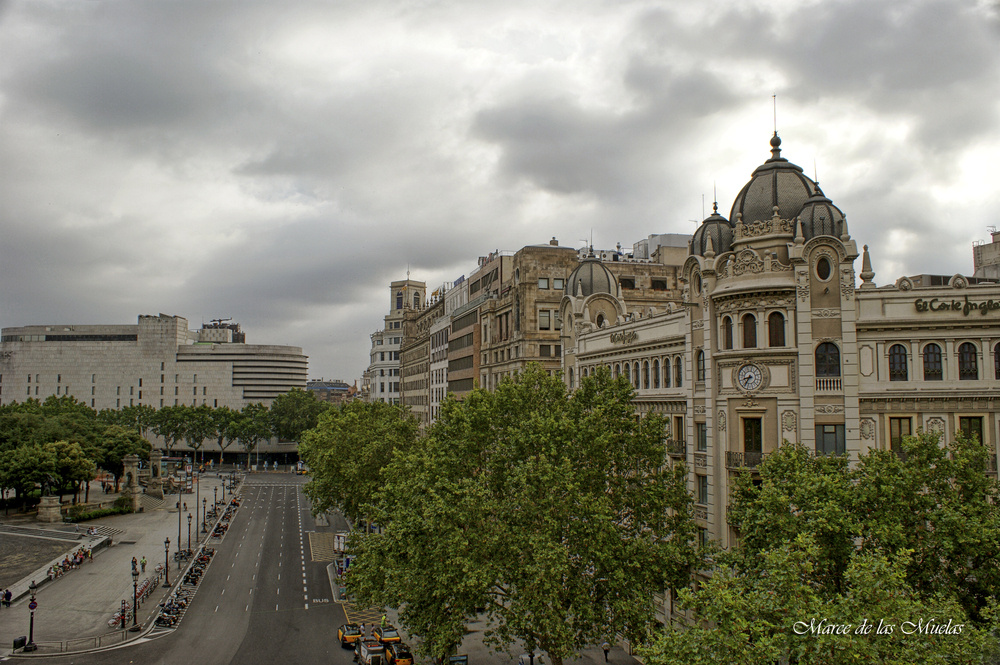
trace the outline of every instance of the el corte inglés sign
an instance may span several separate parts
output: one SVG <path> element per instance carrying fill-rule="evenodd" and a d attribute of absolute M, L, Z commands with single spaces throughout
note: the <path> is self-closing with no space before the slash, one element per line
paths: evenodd
<path fill-rule="evenodd" d="M 990 299 L 978 302 L 970 301 L 966 295 L 963 300 L 953 299 L 952 300 L 935 298 L 928 300 L 917 298 L 914 303 L 917 312 L 936 312 L 940 311 L 955 312 L 961 312 L 965 317 L 974 312 L 985 315 L 989 312 L 1000 311 L 1000 300 Z"/>
<path fill-rule="evenodd" d="M 638 340 L 638 333 L 633 330 L 629 331 L 625 331 L 615 332 L 610 334 L 610 342 L 614 344 L 619 344 L 628 345 Z"/>

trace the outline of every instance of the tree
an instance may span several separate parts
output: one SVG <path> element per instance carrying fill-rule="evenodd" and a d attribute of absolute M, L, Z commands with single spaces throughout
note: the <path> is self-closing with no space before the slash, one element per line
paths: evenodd
<path fill-rule="evenodd" d="M 222 465 L 224 450 L 234 441 L 238 439 L 238 433 L 236 430 L 236 418 L 238 414 L 228 407 L 225 406 L 212 409 L 211 413 L 212 425 L 214 431 L 212 436 L 216 437 L 217 443 L 219 447 L 219 464 Z"/>
<path fill-rule="evenodd" d="M 461 639 L 464 620 L 484 606 L 492 627 L 484 634 L 488 644 L 501 648 L 518 638 L 528 651 L 547 651 L 554 665 L 617 632 L 634 641 L 643 640 L 655 623 L 655 595 L 670 587 L 685 586 L 699 561 L 684 465 L 668 466 L 663 441 L 664 420 L 654 415 L 636 418 L 631 386 L 603 371 L 583 381 L 576 393 L 568 394 L 561 380 L 533 365 L 514 379 L 501 382 L 494 393 L 476 389 L 461 402 L 446 400 L 440 417 L 419 445 L 394 456 L 383 476 L 384 487 L 370 510 L 383 531 L 353 538 L 350 545 L 357 556 L 347 583 L 361 600 L 400 607 L 403 623 L 441 658 Z M 419 617 L 429 613 L 435 624 Z"/>
<path fill-rule="evenodd" d="M 274 434 L 281 439 L 289 441 L 299 441 L 303 432 L 317 427 L 320 414 L 329 409 L 331 405 L 318 399 L 312 391 L 293 388 L 290 392 L 279 395 L 272 402 L 270 409 Z"/>
<path fill-rule="evenodd" d="M 154 434 L 162 438 L 168 455 L 172 452 L 172 447 L 183 435 L 185 423 L 182 406 L 167 406 L 159 409 L 151 419 L 150 428 Z"/>
<path fill-rule="evenodd" d="M 55 475 L 60 499 L 66 490 L 71 489 L 78 490 L 79 482 L 92 480 L 96 469 L 94 462 L 86 457 L 82 448 L 78 442 L 57 441 L 45 445 L 45 449 L 52 453 L 55 458 Z"/>
<path fill-rule="evenodd" d="M 299 447 L 299 454 L 309 467 L 312 479 L 303 489 L 311 499 L 315 513 L 338 509 L 350 520 L 356 522 L 365 518 L 364 506 L 373 502 L 377 491 L 383 484 L 382 472 L 392 458 L 394 451 L 411 447 L 417 438 L 419 426 L 415 418 L 400 407 L 381 402 L 368 403 L 355 400 L 339 409 L 329 409 L 321 414 L 316 428 L 303 433 Z"/>
<path fill-rule="evenodd" d="M 259 403 L 252 403 L 244 406 L 234 419 L 234 432 L 247 453 L 249 466 L 250 460 L 250 455 L 256 448 L 259 442 L 267 438 L 271 432 L 271 424 L 267 407 Z"/>
<path fill-rule="evenodd" d="M 215 424 L 212 417 L 212 408 L 204 404 L 196 407 L 185 407 L 183 411 L 183 419 L 182 434 L 189 448 L 194 451 L 196 456 L 198 451 L 202 446 L 205 439 L 215 435 Z"/>
<path fill-rule="evenodd" d="M 151 448 L 150 443 L 130 427 L 124 427 L 117 425 L 111 425 L 106 428 L 102 437 L 102 456 L 99 461 L 100 466 L 114 475 L 115 481 L 115 491 L 118 491 L 119 483 L 124 472 L 124 457 L 131 454 L 136 455 L 142 459 L 148 459 Z"/>
<path fill-rule="evenodd" d="M 816 578 L 815 560 L 822 558 L 821 549 L 809 534 L 801 534 L 792 541 L 778 543 L 759 553 L 753 572 L 739 568 L 719 567 L 697 590 L 685 589 L 679 593 L 680 604 L 690 612 L 689 618 L 664 630 L 652 644 L 639 650 L 648 665 L 714 665 L 718 663 L 765 665 L 782 662 L 810 665 L 834 663 L 887 663 L 899 665 L 930 662 L 983 663 L 983 654 L 994 651 L 996 640 L 987 629 L 974 626 L 954 599 L 937 596 L 922 598 L 904 579 L 911 554 L 905 550 L 894 555 L 856 551 L 849 556 L 844 572 L 842 591 L 826 594 L 813 583 Z"/>
<path fill-rule="evenodd" d="M 979 662 L 996 649 L 996 598 L 1000 590 L 995 552 L 1000 540 L 1000 513 L 997 481 L 986 474 L 986 453 L 981 443 L 960 438 L 943 448 L 937 435 L 925 433 L 902 440 L 902 457 L 890 451 L 870 451 L 852 469 L 846 458 L 815 456 L 801 445 L 785 444 L 762 463 L 757 479 L 746 473 L 736 479 L 728 519 L 741 535 L 738 548 L 717 558 L 719 566 L 698 592 L 681 592 L 681 604 L 693 613 L 692 620 L 667 631 L 646 654 L 650 663 L 771 662 L 786 659 L 799 663 L 862 662 Z M 880 620 L 896 626 L 893 634 L 797 635 L 794 623 L 813 619 L 835 625 Z M 918 624 L 921 620 L 964 625 L 961 635 L 906 635 L 903 623 Z"/>
<path fill-rule="evenodd" d="M 56 456 L 53 451 L 39 445 L 25 445 L 0 452 L 0 484 L 5 489 L 13 489 L 17 494 L 23 508 L 26 504 L 30 493 L 34 491 L 36 485 L 41 485 L 44 489 L 56 481 Z"/>

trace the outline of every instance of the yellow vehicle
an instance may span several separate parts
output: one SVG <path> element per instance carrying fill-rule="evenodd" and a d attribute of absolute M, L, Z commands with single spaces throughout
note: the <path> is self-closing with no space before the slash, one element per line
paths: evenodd
<path fill-rule="evenodd" d="M 352 645 L 362 638 L 360 627 L 354 623 L 349 623 L 340 626 L 338 630 L 338 638 L 342 648 L 345 648 Z"/>
<path fill-rule="evenodd" d="M 373 632 L 374 638 L 384 645 L 401 642 L 401 636 L 394 626 L 390 625 L 383 626 L 376 626 Z"/>
<path fill-rule="evenodd" d="M 395 643 L 390 643 L 386 648 L 386 657 L 387 665 L 413 665 L 413 657 L 410 648 L 400 642 Z"/>

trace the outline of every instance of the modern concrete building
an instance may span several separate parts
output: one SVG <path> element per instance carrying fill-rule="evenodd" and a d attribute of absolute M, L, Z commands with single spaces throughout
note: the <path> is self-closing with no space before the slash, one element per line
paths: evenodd
<path fill-rule="evenodd" d="M 269 406 L 275 397 L 297 387 L 305 388 L 309 361 L 300 347 L 247 344 L 238 324 L 220 320 L 191 331 L 185 318 L 161 314 L 157 316 L 139 316 L 136 325 L 40 325 L 4 328 L 0 345 L 0 403 L 7 404 L 32 398 L 43 400 L 50 395 L 69 395 L 97 410 L 143 405 L 155 408 L 179 405 L 241 408 L 254 402 Z M 206 441 L 203 450 L 213 450 L 214 442 Z M 279 451 L 278 443 L 261 449 Z"/>

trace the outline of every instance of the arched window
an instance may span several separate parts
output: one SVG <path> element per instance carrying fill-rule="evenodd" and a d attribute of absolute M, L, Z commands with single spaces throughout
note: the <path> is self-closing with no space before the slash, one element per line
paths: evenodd
<path fill-rule="evenodd" d="M 753 314 L 747 314 L 742 317 L 743 337 L 743 348 L 756 348 L 757 344 L 757 330 L 756 319 Z"/>
<path fill-rule="evenodd" d="M 648 361 L 644 361 L 643 364 L 642 385 L 643 389 L 649 389 L 650 385 L 650 369 Z"/>
<path fill-rule="evenodd" d="M 727 316 L 723 318 L 722 327 L 722 334 L 723 348 L 728 350 L 733 348 L 733 326 L 732 319 Z"/>
<path fill-rule="evenodd" d="M 841 373 L 839 348 L 835 344 L 828 342 L 824 342 L 819 345 L 815 351 L 816 369 L 816 377 L 840 377 Z"/>
<path fill-rule="evenodd" d="M 682 361 L 680 357 L 676 357 L 674 361 L 674 382 L 676 387 L 682 387 L 683 383 L 683 374 Z"/>
<path fill-rule="evenodd" d="M 660 389 L 660 364 L 658 359 L 654 359 L 652 368 L 653 380 L 653 389 Z"/>
<path fill-rule="evenodd" d="M 574 371 L 572 367 L 570 367 L 569 370 L 569 386 L 571 390 L 574 386 L 573 387 L 574 378 Z"/>
<path fill-rule="evenodd" d="M 941 347 L 936 344 L 932 343 L 926 345 L 923 350 L 924 380 L 943 380 L 943 368 Z"/>
<path fill-rule="evenodd" d="M 633 362 L 633 386 L 636 390 L 640 388 L 640 368 L 638 362 Z"/>
<path fill-rule="evenodd" d="M 994 355 L 995 377 L 996 379 L 1000 379 L 1000 342 L 994 348 Z"/>
<path fill-rule="evenodd" d="M 596 326 L 599 328 L 603 328 L 605 324 L 605 318 L 603 313 L 598 313 L 596 320 Z"/>
<path fill-rule="evenodd" d="M 663 374 L 664 388 L 671 388 L 671 364 L 669 358 L 665 358 L 663 362 Z"/>
<path fill-rule="evenodd" d="M 976 345 L 967 342 L 960 345 L 958 352 L 959 356 L 959 380 L 978 380 L 978 357 Z"/>
<path fill-rule="evenodd" d="M 774 312 L 769 315 L 768 320 L 769 347 L 781 347 L 785 346 L 785 317 L 780 312 Z"/>
<path fill-rule="evenodd" d="M 908 381 L 907 354 L 906 348 L 900 344 L 896 344 L 889 348 L 888 360 L 889 358 L 889 377 L 890 381 Z"/>
<path fill-rule="evenodd" d="M 631 373 L 630 369 L 631 367 L 629 363 L 625 363 L 622 368 L 624 377 L 627 382 L 631 383 Z"/>
<path fill-rule="evenodd" d="M 696 381 L 703 382 L 705 381 L 705 358 L 704 351 L 699 349 L 696 353 Z"/>

